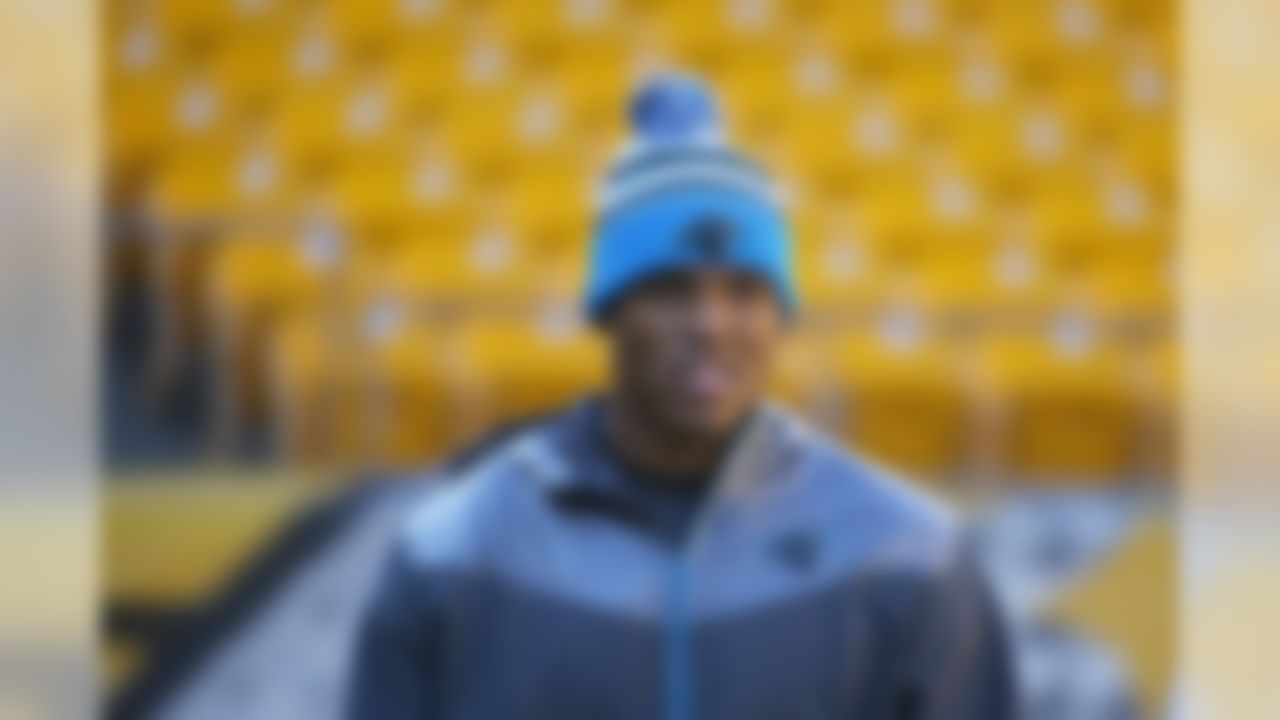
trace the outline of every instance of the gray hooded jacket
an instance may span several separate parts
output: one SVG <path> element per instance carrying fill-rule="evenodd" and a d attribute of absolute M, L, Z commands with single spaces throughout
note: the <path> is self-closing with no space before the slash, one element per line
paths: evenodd
<path fill-rule="evenodd" d="M 454 720 L 792 720 L 861 719 L 1002 720 L 1018 716 L 1007 639 L 978 573 L 968 561 L 958 523 L 932 501 L 864 464 L 777 407 L 761 406 L 740 434 L 688 533 L 679 542 L 653 531 L 653 516 L 590 446 L 589 415 L 582 405 L 505 441 L 416 510 L 396 545 L 361 630 L 349 707 L 351 718 L 446 718 Z"/>

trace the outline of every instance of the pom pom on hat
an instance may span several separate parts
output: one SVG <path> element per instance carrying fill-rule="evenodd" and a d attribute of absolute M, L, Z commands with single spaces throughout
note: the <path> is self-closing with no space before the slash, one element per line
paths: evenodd
<path fill-rule="evenodd" d="M 704 144 L 721 142 L 720 114 L 713 95 L 706 86 L 696 79 L 685 75 L 669 74 L 656 77 L 647 82 L 633 95 L 629 110 L 630 123 L 635 139 L 644 144 Z"/>

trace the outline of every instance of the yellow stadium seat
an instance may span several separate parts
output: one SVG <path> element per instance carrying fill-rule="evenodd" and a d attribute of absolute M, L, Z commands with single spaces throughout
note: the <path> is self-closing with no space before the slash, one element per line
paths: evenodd
<path fill-rule="evenodd" d="M 214 42 L 233 35 L 279 32 L 295 21 L 307 0 L 206 0 L 198 3 L 185 0 L 145 0 L 138 4 L 137 16 L 155 23 L 157 27 L 174 44 L 191 46 Z"/>
<path fill-rule="evenodd" d="M 278 455 L 289 463 L 357 469 L 366 455 L 365 424 L 360 398 L 358 357 L 352 329 L 328 314 L 318 311 L 289 317 L 271 334 L 267 367 L 269 382 L 271 432 Z"/>
<path fill-rule="evenodd" d="M 812 20 L 814 28 L 829 45 L 841 48 L 852 57 L 859 59 L 875 58 L 881 59 L 889 55 L 896 44 L 910 40 L 919 41 L 932 36 L 937 29 L 936 14 L 929 12 L 930 7 L 920 4 L 925 12 L 905 12 L 900 23 L 892 16 L 890 2 L 825 2 L 819 6 Z"/>
<path fill-rule="evenodd" d="M 262 146 L 217 143 L 209 146 L 201 146 L 168 156 L 158 170 L 147 201 L 150 210 L 163 219 L 176 222 L 218 220 L 233 216 L 289 216 L 296 205 L 298 188 L 292 182 L 291 171 L 270 147 Z"/>
<path fill-rule="evenodd" d="M 344 243 L 338 228 L 318 228 L 296 234 L 269 232 L 236 234 L 221 238 L 216 242 L 209 270 L 211 299 L 218 311 L 232 314 L 279 315 L 302 309 L 318 301 L 326 277 L 336 274 L 343 259 Z"/>
<path fill-rule="evenodd" d="M 1169 245 L 1173 236 L 1173 178 L 1147 179 L 1123 169 L 1115 172 L 1103 172 L 1095 179 L 1093 201 L 1098 224 L 1096 240 L 1100 245 L 1127 248 L 1153 249 Z"/>
<path fill-rule="evenodd" d="M 911 316 L 907 310 L 889 310 L 876 320 L 874 331 L 840 335 L 830 350 L 842 421 L 843 434 L 847 442 L 876 459 L 931 479 L 961 469 L 967 432 L 966 401 L 956 355 L 931 335 L 928 327 L 912 327 L 928 319 Z"/>
<path fill-rule="evenodd" d="M 1001 3 L 982 15 L 981 21 L 995 43 L 1011 56 L 1025 63 L 1034 64 L 1049 63 L 1078 66 L 1102 61 L 1115 31 L 1106 12 L 1107 3 L 1096 0 L 1056 0 L 1051 2 Z"/>
<path fill-rule="evenodd" d="M 620 139 L 626 124 L 626 100 L 639 81 L 625 32 L 606 32 L 575 40 L 558 51 L 546 68 L 546 82 L 558 91 L 567 107 L 574 136 L 597 137 L 611 146 Z"/>
<path fill-rule="evenodd" d="M 1173 270 L 1170 256 L 1161 253 L 1105 252 L 1100 254 L 1087 265 L 1082 282 L 1083 301 L 1100 317 L 1121 321 L 1162 324 L 1172 320 L 1175 294 L 1172 279 Z"/>
<path fill-rule="evenodd" d="M 592 128 L 587 126 L 584 118 L 577 116 L 570 88 L 543 78 L 537 78 L 528 83 L 529 88 L 518 94 L 513 103 L 513 113 L 508 130 L 512 140 L 510 147 L 514 160 L 521 163 L 536 163 L 544 165 L 574 162 L 577 157 L 592 150 L 591 143 L 601 143 L 605 137 L 588 135 L 588 131 L 600 132 L 603 128 Z"/>
<path fill-rule="evenodd" d="M 175 131 L 174 114 L 174 100 L 177 94 L 178 78 L 162 69 L 135 73 L 110 73 L 105 81 L 107 94 L 104 122 L 105 148 L 109 171 L 123 171 L 152 164 L 160 159 Z"/>
<path fill-rule="evenodd" d="M 850 106 L 848 123 L 840 141 L 847 149 L 850 160 L 859 171 L 871 176 L 887 172 L 897 173 L 908 167 L 915 150 L 922 120 L 914 115 L 917 110 L 904 101 L 895 87 L 879 82 L 862 86 Z"/>
<path fill-rule="evenodd" d="M 822 424 L 839 419 L 831 417 L 829 385 L 831 381 L 829 374 L 830 369 L 824 355 L 825 345 L 823 332 L 813 327 L 802 324 L 791 331 L 780 348 L 774 363 L 773 373 L 769 379 L 769 397 L 801 416 Z"/>
<path fill-rule="evenodd" d="M 574 162 L 573 156 L 566 156 L 562 161 L 542 163 L 521 168 L 512 178 L 512 184 L 498 209 L 504 219 L 519 232 L 522 242 L 538 249 L 550 252 L 575 252 L 584 257 L 589 251 L 599 176 L 583 162 Z"/>
<path fill-rule="evenodd" d="M 1044 336 L 996 336 L 981 349 L 980 358 L 984 386 L 990 390 L 1000 406 L 1001 455 L 1008 475 L 1030 482 L 1065 483 L 1098 482 L 1134 472 L 1137 428 L 1132 386 L 1128 378 L 1124 354 L 1114 345 L 1095 335 L 1098 330 L 1086 317 L 1064 317 L 1048 325 Z"/>
<path fill-rule="evenodd" d="M 1055 69 L 1044 83 L 1040 94 L 1050 99 L 1069 119 L 1077 134 L 1086 139 L 1092 136 L 1106 135 L 1132 103 L 1124 87 L 1121 69 L 1113 59 L 1109 58 L 1104 61 L 1090 65 L 1073 66 L 1067 65 Z"/>
<path fill-rule="evenodd" d="M 851 138 L 853 123 L 852 104 L 847 94 L 834 92 L 832 96 L 792 102 L 783 121 L 784 150 L 790 167 L 804 176 L 839 185 L 849 183 L 857 173 L 864 171 L 854 160 L 855 152 Z"/>
<path fill-rule="evenodd" d="M 423 235 L 404 238 L 384 260 L 377 261 L 369 270 L 367 285 L 373 293 L 387 293 L 395 297 L 429 303 L 438 302 L 477 307 L 488 305 L 521 307 L 530 299 L 549 294 L 556 295 L 562 284 L 556 277 L 543 271 L 546 266 L 518 237 L 511 228 L 494 224 L 473 224 L 465 228 L 465 234 L 454 237 Z"/>
<path fill-rule="evenodd" d="M 846 312 L 873 304 L 878 298 L 886 279 L 882 244 L 853 223 L 839 224 L 833 221 L 824 222 L 816 218 L 800 218 L 794 225 L 796 231 L 795 254 L 796 271 L 805 302 L 816 307 L 843 308 Z"/>
<path fill-rule="evenodd" d="M 269 405 L 267 372 L 270 336 L 290 318 L 320 305 L 326 298 L 328 277 L 334 273 L 342 251 L 340 247 L 318 247 L 342 242 L 336 237 L 295 238 L 278 234 L 244 234 L 225 238 L 216 243 L 208 270 L 211 320 L 210 352 L 214 363 L 215 391 L 214 408 L 214 441 L 222 450 L 233 446 L 243 429 L 266 417 Z"/>
<path fill-rule="evenodd" d="M 883 68 L 875 66 L 864 68 L 858 78 L 865 78 L 874 88 L 878 85 L 905 120 L 909 130 L 926 140 L 939 128 L 950 122 L 957 109 L 956 97 L 958 89 L 953 73 L 955 62 L 950 56 L 930 51 L 914 50 L 894 59 Z"/>
<path fill-rule="evenodd" d="M 176 42 L 185 42 L 197 37 L 215 35 L 226 29 L 232 24 L 236 14 L 232 0 L 213 0 L 209 2 L 192 3 L 179 0 L 159 0 L 150 4 L 149 10 L 161 30 Z"/>
<path fill-rule="evenodd" d="M 396 44 L 389 49 L 387 73 L 393 88 L 406 108 L 413 112 L 438 114 L 447 109 L 467 87 L 466 64 L 469 52 L 479 52 L 470 48 L 467 38 L 455 32 L 427 42 L 408 42 Z"/>
<path fill-rule="evenodd" d="M 927 199 L 922 189 L 922 174 L 911 168 L 879 169 L 859 179 L 849 199 L 860 234 L 885 247 L 897 245 L 914 245 L 923 241 L 928 227 L 927 217 L 930 212 L 926 206 Z"/>
<path fill-rule="evenodd" d="M 551 307 L 534 313 L 531 320 L 479 323 L 465 327 L 459 340 L 467 386 L 473 388 L 484 426 L 526 418 L 556 409 L 601 387 L 606 368 L 603 351 L 596 338 L 577 325 L 573 308 Z"/>
<path fill-rule="evenodd" d="M 979 178 L 996 187 L 1015 188 L 1025 185 L 1029 179 L 1059 173 L 1079 158 L 1070 117 L 1061 107 L 1049 101 L 1030 98 L 1018 98 L 980 107 L 966 106 L 952 117 L 940 149 Z"/>
<path fill-rule="evenodd" d="M 412 222 L 422 227 L 435 226 L 437 232 L 459 233 L 479 202 L 474 189 L 468 186 L 464 171 L 450 155 L 428 151 L 414 151 L 406 140 L 402 149 L 395 152 L 374 151 L 354 156 L 334 166 L 327 185 L 331 201 L 342 215 L 357 224 L 399 223 Z"/>
<path fill-rule="evenodd" d="M 461 395 L 458 383 L 460 359 L 447 334 L 409 315 L 395 327 L 381 329 L 373 336 L 363 338 L 358 358 L 360 414 L 364 437 L 364 464 L 374 468 L 400 470 L 425 467 L 438 461 L 463 440 L 474 423 L 466 415 L 469 405 Z"/>
<path fill-rule="evenodd" d="M 790 109 L 789 99 L 794 95 L 797 61 L 784 39 L 779 36 L 766 44 L 758 44 L 750 49 L 731 46 L 717 54 L 708 57 L 690 71 L 704 77 L 715 90 L 724 110 L 723 119 L 731 128 L 739 126 L 749 127 L 777 117 L 785 117 Z"/>
<path fill-rule="evenodd" d="M 785 33 L 778 28 L 788 28 L 786 3 L 684 2 L 677 0 L 661 0 L 639 19 L 648 23 L 658 42 L 670 49 L 681 60 L 699 59 L 720 56 L 730 52 L 745 53 L 762 53 L 778 46 L 786 41 Z"/>
<path fill-rule="evenodd" d="M 317 12 L 324 24 L 342 37 L 347 44 L 377 47 L 392 43 L 428 43 L 437 41 L 449 35 L 463 19 L 463 4 L 446 0 L 319 0 Z"/>
<path fill-rule="evenodd" d="M 178 50 L 152 17 L 114 2 L 107 7 L 101 51 L 102 56 L 106 147 L 111 167 L 118 163 L 151 159 L 173 133 L 173 101 L 183 74 Z"/>
<path fill-rule="evenodd" d="M 1073 170 L 1069 172 L 1035 177 L 1023 189 L 1015 204 L 1027 237 L 1050 250 L 1077 247 L 1088 247 L 1101 235 L 1103 223 L 1101 203 L 1094 179 L 1084 172 Z"/>
<path fill-rule="evenodd" d="M 982 222 L 923 231 L 916 241 L 892 248 L 885 254 L 888 260 L 898 259 L 893 267 L 896 280 L 886 291 L 886 297 L 895 297 L 920 307 L 936 317 L 958 321 L 984 321 L 999 317 L 1034 316 L 1051 308 L 1058 299 L 1064 267 L 1040 245 L 1027 237 L 1002 229 L 998 220 L 984 218 Z"/>
<path fill-rule="evenodd" d="M 294 513 L 315 497 L 315 487 L 280 477 L 251 478 L 262 482 L 227 481 L 186 475 L 181 483 L 168 476 L 133 478 L 126 482 L 115 482 L 104 485 L 103 534 L 104 564 L 103 593 L 114 602 L 173 608 L 192 607 L 211 598 Z"/>
<path fill-rule="evenodd" d="M 212 78 L 234 108 L 247 108 L 260 111 L 273 107 L 278 97 L 296 82 L 296 49 L 292 44 L 292 35 L 282 28 L 260 33 L 239 32 L 233 33 L 215 47 L 210 63 Z"/>
<path fill-rule="evenodd" d="M 625 22 L 627 8 L 624 4 L 607 0 L 527 0 L 523 2 L 494 3 L 478 20 L 505 43 L 521 54 L 536 56 L 567 44 L 573 44 L 591 36 L 614 32 Z"/>
<path fill-rule="evenodd" d="M 413 157 L 404 152 L 378 152 L 365 154 L 356 154 L 348 160 L 336 164 L 326 181 L 325 190 L 331 203 L 345 219 L 360 226 L 401 220 L 409 216 L 419 205 L 420 192 L 415 181 L 416 164 Z M 447 203 L 421 202 L 422 207 L 453 207 Z"/>
<path fill-rule="evenodd" d="M 497 173 L 506 172 L 516 162 L 523 143 L 519 136 L 522 108 L 528 94 L 516 85 L 504 83 L 500 86 L 467 89 L 454 96 L 442 119 L 443 139 L 451 151 L 470 167 Z"/>
<path fill-rule="evenodd" d="M 333 78 L 294 83 L 280 99 L 278 108 L 272 115 L 269 130 L 274 143 L 284 155 L 309 161 L 327 161 L 370 152 L 387 152 L 404 148 L 399 143 L 409 129 L 409 119 L 404 112 L 391 80 L 382 67 L 353 68 Z"/>
<path fill-rule="evenodd" d="M 126 61 L 117 60 L 107 68 L 105 125 L 108 154 L 112 161 L 153 163 L 174 153 L 212 143 L 230 143 L 237 139 L 247 118 L 248 101 L 237 93 L 239 89 L 224 83 L 218 66 L 210 60 L 187 61 L 181 58 L 157 57 L 140 66 L 129 66 Z"/>
<path fill-rule="evenodd" d="M 1142 179 L 1166 194 L 1173 194 L 1167 189 L 1175 186 L 1179 171 L 1179 156 L 1175 137 L 1176 121 L 1166 113 L 1152 114 L 1137 114 L 1129 113 L 1119 120 L 1112 130 L 1114 141 L 1110 149 L 1118 165 L 1124 168 L 1134 177 Z"/>
<path fill-rule="evenodd" d="M 858 179 L 854 191 L 859 215 L 865 218 L 868 233 L 887 242 L 944 243 L 975 243 L 991 236 L 996 222 L 993 193 L 977 172 L 952 162 L 944 156 L 922 158 L 914 168 L 869 174 Z"/>

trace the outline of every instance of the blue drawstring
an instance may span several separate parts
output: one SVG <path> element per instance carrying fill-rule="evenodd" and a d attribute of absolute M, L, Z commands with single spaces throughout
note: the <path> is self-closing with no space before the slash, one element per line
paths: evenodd
<path fill-rule="evenodd" d="M 689 626 L 689 606 L 690 582 L 689 553 L 681 551 L 676 557 L 673 563 L 668 587 L 665 671 L 665 720 L 692 720 L 693 695 L 691 669 Z"/>

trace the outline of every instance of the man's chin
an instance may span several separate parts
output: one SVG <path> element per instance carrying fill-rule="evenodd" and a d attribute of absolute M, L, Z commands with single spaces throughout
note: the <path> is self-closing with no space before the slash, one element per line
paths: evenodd
<path fill-rule="evenodd" d="M 699 407 L 683 408 L 669 415 L 667 424 L 669 431 L 690 441 L 712 441 L 722 439 L 735 431 L 745 414 L 743 410 L 700 406 Z"/>

